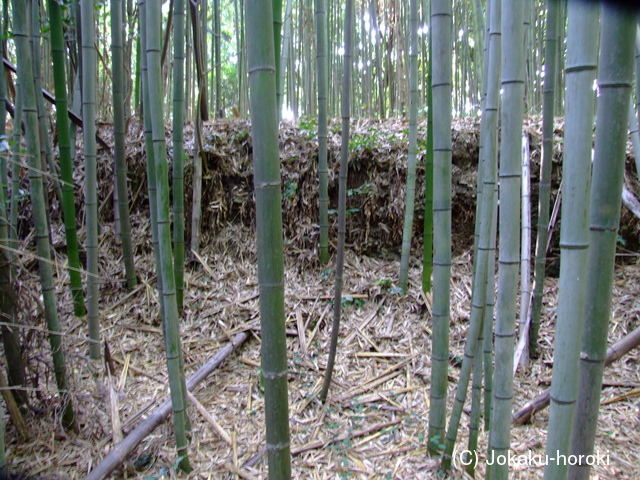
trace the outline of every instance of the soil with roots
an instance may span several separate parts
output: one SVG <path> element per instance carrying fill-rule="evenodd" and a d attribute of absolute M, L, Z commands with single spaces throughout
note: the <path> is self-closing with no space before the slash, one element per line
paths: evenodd
<path fill-rule="evenodd" d="M 424 157 L 419 156 L 413 255 L 407 296 L 396 293 L 405 194 L 408 124 L 399 120 L 355 120 L 352 128 L 342 326 L 333 386 L 326 406 L 316 400 L 324 372 L 330 334 L 337 214 L 330 215 L 331 260 L 326 266 L 318 261 L 317 145 L 314 120 L 282 124 L 280 140 L 285 246 L 286 315 L 293 478 L 439 478 L 439 459 L 426 453 L 431 355 L 431 295 L 421 291 L 421 246 L 424 193 Z M 101 335 L 108 347 L 110 362 L 88 359 L 86 320 L 73 315 L 66 268 L 65 242 L 57 199 L 50 193 L 56 286 L 72 400 L 78 417 L 78 432 L 65 432 L 60 425 L 60 399 L 56 390 L 39 285 L 30 207 L 26 198 L 20 207 L 20 251 L 15 260 L 17 266 L 15 327 L 22 340 L 28 379 L 27 437 L 22 439 L 8 414 L 4 413 L 8 470 L 61 479 L 83 479 L 109 451 L 169 396 L 146 192 L 146 158 L 142 128 L 135 120 L 130 123 L 127 141 L 132 230 L 139 286 L 129 292 L 125 285 L 121 250 L 113 223 L 113 163 L 107 151 L 99 151 Z M 203 131 L 202 231 L 199 251 L 187 263 L 181 334 L 187 378 L 229 341 L 236 332 L 257 326 L 259 319 L 250 124 L 241 120 L 205 124 Z M 165 422 L 145 439 L 113 474 L 117 478 L 267 478 L 264 448 L 264 400 L 260 377 L 260 331 L 253 329 L 251 337 L 193 392 L 208 417 L 192 402 L 188 411 L 192 425 L 190 459 L 195 471 L 187 476 L 177 471 L 172 422 Z M 469 318 L 479 125 L 475 119 L 460 119 L 453 127 L 453 258 L 451 293 L 449 413 L 459 376 Z M 606 369 L 596 447 L 602 461 L 591 472 L 599 478 L 640 479 L 640 353 L 637 349 Z M 609 344 L 613 344 L 640 325 L 640 269 L 637 261 L 639 220 L 622 208 Z M 558 291 L 558 280 L 551 275 L 546 279 L 539 356 L 515 375 L 514 409 L 524 404 L 550 385 Z M 541 411 L 524 427 L 512 428 L 512 451 L 519 463 L 512 465 L 512 478 L 542 478 L 543 468 L 536 455 L 544 455 L 549 411 Z M 330 209 L 336 209 L 340 140 L 339 122 L 333 120 L 329 129 Z M 531 147 L 533 212 L 536 208 L 541 138 L 538 118 L 524 122 Z M 191 126 L 186 127 L 186 212 L 192 212 L 193 156 L 197 143 Z M 79 236 L 84 241 L 82 144 L 77 143 L 76 174 Z M 560 186 L 562 149 L 557 141 L 553 166 L 552 203 Z M 485 477 L 488 433 L 480 431 L 477 478 Z M 458 437 L 458 453 L 467 447 L 469 411 L 466 407 Z M 636 196 L 639 191 L 630 150 L 625 183 Z M 558 262 L 556 225 L 547 273 L 553 274 Z M 449 476 L 466 478 L 459 456 Z M 102 124 L 98 133 L 112 145 L 112 127 Z M 420 124 L 419 142 L 424 142 L 426 125 Z M 564 124 L 558 121 L 555 134 L 561 139 Z M 167 131 L 169 158 L 172 154 L 171 131 Z M 192 215 L 187 214 L 186 225 L 189 233 Z M 108 377 L 106 363 L 116 370 Z"/>

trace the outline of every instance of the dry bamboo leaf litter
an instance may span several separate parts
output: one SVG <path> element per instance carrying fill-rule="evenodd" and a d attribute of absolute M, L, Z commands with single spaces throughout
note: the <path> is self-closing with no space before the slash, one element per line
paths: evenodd
<path fill-rule="evenodd" d="M 428 398 L 430 340 L 429 299 L 422 294 L 416 279 L 405 298 L 393 294 L 384 280 L 394 281 L 400 263 L 384 243 L 396 228 L 381 221 L 382 239 L 354 223 L 361 241 L 353 242 L 346 262 L 345 289 L 351 298 L 345 302 L 341 339 L 353 338 L 340 346 L 336 381 L 329 397 L 337 398 L 380 377 L 385 380 L 372 390 L 323 408 L 314 400 L 324 368 L 329 334 L 330 301 L 322 297 L 332 291 L 332 273 L 319 268 L 313 250 L 294 243 L 288 245 L 286 278 L 287 310 L 298 327 L 298 311 L 308 329 L 305 355 L 298 337 L 289 337 L 291 430 L 293 448 L 317 441 L 329 446 L 302 453 L 293 460 L 295 478 L 384 478 L 388 473 L 398 478 L 435 478 L 435 461 L 424 452 Z M 22 318 L 32 318 L 36 328 L 23 329 L 28 337 L 29 374 L 38 381 L 34 404 L 41 412 L 27 420 L 35 435 L 29 442 L 17 443 L 12 425 L 7 430 L 9 464 L 27 471 L 65 478 L 81 478 L 109 452 L 111 438 L 110 391 L 99 369 L 86 360 L 84 323 L 71 315 L 63 255 L 58 254 L 58 293 L 74 400 L 81 419 L 79 435 L 70 438 L 61 433 L 55 407 L 57 401 L 47 349 L 37 347 L 46 343 L 34 260 L 23 261 L 17 283 Z M 136 264 L 143 286 L 127 295 L 124 291 L 121 262 L 109 223 L 104 224 L 100 265 L 104 309 L 101 321 L 120 375 L 127 364 L 127 379 L 116 395 L 125 436 L 168 395 L 155 281 L 155 270 L 144 207 L 145 188 L 139 189 L 141 202 L 132 218 Z M 188 270 L 184 320 L 181 325 L 188 375 L 211 356 L 233 332 L 258 320 L 256 257 L 251 223 L 229 225 L 220 219 L 207 247 L 200 254 L 210 271 L 193 264 Z M 241 468 L 264 444 L 262 395 L 259 376 L 259 335 L 253 339 L 199 387 L 198 396 L 202 405 L 234 439 L 232 447 L 221 441 L 194 408 L 188 409 L 194 426 L 191 454 L 196 471 L 188 478 L 234 478 L 228 467 Z M 602 478 L 639 478 L 640 424 L 637 400 L 627 399 L 602 407 L 597 448 L 611 453 L 611 465 L 597 467 L 595 474 Z M 516 377 L 514 408 L 525 403 L 543 388 L 542 379 L 549 378 L 558 281 L 551 278 L 545 283 L 546 295 L 541 340 L 542 354 L 529 371 Z M 165 423 L 145 439 L 123 465 L 129 479 L 170 470 L 175 460 L 171 426 Z M 636 264 L 617 268 L 611 340 L 615 341 L 638 325 L 640 273 Z M 452 282 L 451 337 L 452 364 L 462 354 L 468 321 L 471 257 L 464 251 L 454 259 Z M 517 450 L 543 454 L 547 412 L 535 415 L 533 424 L 512 431 Z M 399 147 L 384 141 L 374 154 L 362 152 L 369 160 L 355 159 L 354 171 L 362 172 L 359 162 L 372 162 L 395 170 L 402 156 Z M 640 354 L 634 352 L 606 372 L 606 378 L 623 384 L 638 381 Z M 412 358 L 396 375 L 386 378 L 382 374 L 403 357 L 379 358 L 371 342 L 383 352 Z M 465 166 L 473 164 L 473 134 L 460 155 L 465 160 L 457 173 L 466 174 Z M 395 425 L 353 441 L 349 434 L 394 421 Z M 454 191 L 458 197 L 472 189 L 476 179 L 462 177 Z M 381 253 L 375 258 L 353 253 L 371 241 Z M 604 389 L 603 400 L 623 395 L 630 388 L 615 386 Z M 214 161 L 233 163 L 231 172 L 242 170 L 246 164 L 230 154 Z M 243 471 L 257 479 L 265 477 L 265 461 Z M 519 478 L 541 478 L 541 469 L 518 471 Z M 355 131 L 365 138 L 374 123 L 361 122 Z M 390 203 L 389 210 L 401 220 L 404 206 Z M 238 125 L 210 128 L 227 130 L 225 135 L 238 135 Z M 362 210 L 368 222 L 372 221 L 371 205 L 365 203 Z M 419 280 L 418 261 L 412 261 L 411 277 Z M 314 147 L 311 142 L 299 151 L 302 159 Z M 132 146 L 132 158 L 142 153 L 141 144 Z M 464 210 L 459 213 L 466 225 L 473 221 Z M 251 197 L 243 191 L 235 190 L 239 201 Z M 239 215 L 249 215 L 251 207 L 241 206 Z M 459 445 L 464 445 L 467 432 L 463 426 Z M 481 434 L 481 450 L 486 448 L 486 434 Z M 315 209 L 315 201 L 299 208 Z M 457 378 L 457 367 L 451 366 L 450 374 Z M 54 238 L 62 238 L 61 230 L 54 230 Z M 107 202 L 103 213 L 107 216 L 111 207 Z M 100 167 L 111 176 L 109 167 Z M 142 165 L 140 156 L 133 164 Z"/>
<path fill-rule="evenodd" d="M 436 478 L 432 462 L 423 449 L 427 423 L 428 372 L 430 347 L 426 306 L 417 286 L 411 288 L 407 297 L 399 297 L 375 282 L 380 278 L 394 278 L 398 260 L 362 257 L 356 261 L 351 254 L 345 285 L 349 292 L 367 297 L 345 303 L 342 341 L 359 328 L 390 357 L 375 355 L 376 350 L 356 333 L 351 344 L 341 343 L 336 380 L 326 409 L 314 400 L 324 368 L 330 327 L 319 323 L 331 300 L 299 301 L 309 291 L 330 291 L 332 278 L 294 269 L 297 258 L 287 257 L 287 307 L 304 319 L 312 316 L 307 328 L 318 327 L 305 356 L 298 337 L 289 337 L 291 430 L 293 450 L 311 444 L 320 446 L 293 457 L 295 478 L 384 478 L 388 472 L 395 478 Z M 199 387 L 197 399 L 225 432 L 235 432 L 236 462 L 233 447 L 220 439 L 207 420 L 189 408 L 194 427 L 191 453 L 196 472 L 188 478 L 228 478 L 259 451 L 263 442 L 263 401 L 259 375 L 259 342 L 252 340 Z M 18 445 L 9 426 L 9 456 L 31 472 L 57 473 L 64 478 L 83 478 L 91 465 L 95 466 L 110 448 L 111 426 L 109 391 L 104 380 L 93 381 L 86 361 L 80 358 L 85 345 L 83 326 L 74 326 L 67 349 L 78 351 L 71 362 L 74 374 L 74 397 L 83 419 L 83 427 L 77 439 L 64 439 L 49 417 L 30 422 L 40 441 Z M 254 284 L 245 275 L 257 275 L 250 231 L 245 227 L 229 226 L 225 238 L 236 236 L 246 243 L 241 275 L 235 268 L 236 262 L 222 262 L 214 246 L 204 252 L 217 279 L 204 297 L 199 286 L 188 290 L 182 331 L 186 346 L 187 375 L 215 351 L 214 346 L 226 341 L 228 333 L 244 327 L 259 307 Z M 167 398 L 162 339 L 155 305 L 144 288 L 111 311 L 125 315 L 105 316 L 102 326 L 111 343 L 120 376 L 124 357 L 129 357 L 128 378 L 117 399 L 125 435 L 134 425 L 127 422 L 148 406 Z M 637 478 L 637 457 L 630 445 L 640 445 L 638 433 L 620 426 L 638 421 L 638 407 L 629 399 L 603 407 L 597 448 L 612 452 L 610 464 L 595 471 L 602 478 Z M 157 474 L 175 462 L 171 426 L 165 423 L 139 445 L 125 466 L 129 479 Z M 470 256 L 456 257 L 452 285 L 452 359 L 462 354 L 467 325 Z M 619 338 L 637 324 L 638 267 L 627 266 L 618 270 L 614 298 L 628 307 L 616 310 L 611 340 Z M 533 424 L 513 430 L 514 451 L 543 454 L 547 412 L 539 412 Z M 534 363 L 529 377 L 519 374 L 516 380 L 516 405 L 526 402 L 541 388 L 541 379 L 550 378 L 550 368 L 544 361 Z M 639 367 L 638 354 L 634 352 L 607 373 L 607 378 L 623 383 L 637 381 Z M 548 279 L 543 337 L 552 335 L 557 280 Z M 121 283 L 102 287 L 106 302 L 120 302 Z M 241 470 L 253 478 L 263 478 L 267 470 L 263 459 L 252 470 Z M 521 478 L 541 478 L 542 469 L 519 469 L 516 474 Z M 602 397 L 611 398 L 630 389 L 618 386 L 605 389 Z M 395 425 L 355 437 L 355 433 L 390 422 Z M 389 318 L 395 318 L 391 335 L 384 335 Z M 543 360 L 549 357 L 551 341 L 543 344 Z M 460 446 L 466 442 L 466 426 L 460 434 Z M 481 432 L 481 448 L 486 448 L 486 435 Z M 152 265 L 152 259 L 143 258 L 142 265 Z M 301 324 L 294 313 L 292 326 Z M 151 268 L 140 275 L 153 276 Z M 420 271 L 416 267 L 410 272 L 417 277 Z M 69 297 L 59 285 L 61 296 Z M 200 274 L 191 270 L 187 276 Z M 354 392 L 354 386 L 365 388 Z M 144 466 L 133 466 L 139 460 Z"/>

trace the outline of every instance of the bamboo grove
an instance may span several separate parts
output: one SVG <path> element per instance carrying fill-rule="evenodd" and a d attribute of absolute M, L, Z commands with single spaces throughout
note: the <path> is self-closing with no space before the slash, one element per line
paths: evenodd
<path fill-rule="evenodd" d="M 438 458 L 443 472 L 453 467 L 465 404 L 471 404 L 467 472 L 472 476 L 479 457 L 508 456 L 512 446 L 513 376 L 518 366 L 536 362 L 549 231 L 554 116 L 566 117 L 562 171 L 561 260 L 547 455 L 593 455 L 607 341 L 628 128 L 639 156 L 640 12 L 616 4 L 569 0 L 342 0 L 199 0 L 115 0 L 99 4 L 86 0 L 72 1 L 4 0 L 0 28 L 7 75 L 0 75 L 0 133 L 8 142 L 0 161 L 0 301 L 3 345 L 12 400 L 23 406 L 28 402 L 19 334 L 10 326 L 17 322 L 15 290 L 20 175 L 27 175 L 42 303 L 63 429 L 77 431 L 76 403 L 65 363 L 65 348 L 54 282 L 55 275 L 68 277 L 74 315 L 85 322 L 88 361 L 101 362 L 101 251 L 97 181 L 99 122 L 113 123 L 113 147 L 106 146 L 113 164 L 115 219 L 122 250 L 123 297 L 142 281 L 137 274 L 129 207 L 132 194 L 127 170 L 126 137 L 130 120 L 136 116 L 143 121 L 150 224 L 156 276 L 154 280 L 163 334 L 177 466 L 188 474 L 192 434 L 180 321 L 183 314 L 188 261 L 199 257 L 201 236 L 203 123 L 246 117 L 251 121 L 261 348 L 260 377 L 264 395 L 266 453 L 270 480 L 292 476 L 285 299 L 286 289 L 278 125 L 300 119 L 313 125 L 318 146 L 317 264 L 334 272 L 333 322 L 324 382 L 315 399 L 330 406 L 332 374 L 340 346 L 349 165 L 351 117 L 403 118 L 408 125 L 405 213 L 396 293 L 400 298 L 416 281 L 430 307 L 423 321 L 430 327 L 428 409 L 425 454 Z M 452 118 L 464 116 L 480 117 L 472 287 L 467 337 L 454 396 L 450 373 L 452 242 Z M 523 155 L 523 118 L 541 113 L 543 140 L 535 229 L 535 269 L 528 275 L 530 245 L 525 237 Z M 52 259 L 49 202 L 58 202 L 63 215 L 67 263 L 62 269 Z M 544 468 L 544 479 L 589 478 L 589 464 L 566 465 L 550 462 Z M 76 134 L 83 140 L 83 225 L 76 211 L 78 191 L 74 182 Z M 329 118 L 341 117 L 341 158 L 331 160 L 327 148 Z M 424 225 L 415 226 L 416 170 L 424 170 L 426 187 Z M 330 219 L 329 176 L 339 162 L 336 228 Z M 193 173 L 191 225 L 185 225 L 185 181 L 187 166 Z M 486 478 L 510 479 L 509 462 L 488 464 Z M 188 155 L 186 125 L 193 125 L 195 154 Z M 481 429 L 487 432 L 489 450 L 480 453 L 477 438 Z M 427 120 L 426 143 L 418 142 L 418 122 Z M 420 261 L 423 278 L 410 279 L 410 265 Z M 53 110 L 43 101 L 44 92 L 55 91 Z M 111 472 L 99 466 L 89 478 L 104 478 Z M 423 259 L 411 258 L 416 243 L 422 243 Z M 4 439 L 0 443 L 0 471 L 5 468 Z M 171 124 L 172 150 L 168 152 L 165 129 Z M 8 131 L 8 111 L 13 116 L 13 131 Z M 524 292 L 517 310 L 520 284 Z M 184 245 L 189 228 L 190 249 Z M 57 152 L 49 139 L 56 136 Z"/>

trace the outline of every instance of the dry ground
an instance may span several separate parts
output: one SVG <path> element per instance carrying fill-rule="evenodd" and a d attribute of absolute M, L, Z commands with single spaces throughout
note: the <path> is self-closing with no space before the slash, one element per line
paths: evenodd
<path fill-rule="evenodd" d="M 313 398 L 321 384 L 329 338 L 333 284 L 331 269 L 322 270 L 313 253 L 290 246 L 286 253 L 286 300 L 288 329 L 289 389 L 292 448 L 312 447 L 292 457 L 295 479 L 408 479 L 437 478 L 437 461 L 425 451 L 430 373 L 430 300 L 421 295 L 419 262 L 413 261 L 409 293 L 404 298 L 393 292 L 400 261 L 391 254 L 378 258 L 347 254 L 344 287 L 345 296 L 338 357 L 330 400 L 324 408 Z M 18 284 L 22 314 L 37 330 L 25 328 L 31 379 L 38 382 L 31 396 L 35 412 L 26 417 L 32 436 L 26 443 L 17 439 L 13 425 L 7 425 L 7 452 L 10 468 L 62 479 L 81 479 L 111 450 L 114 431 L 109 386 L 103 364 L 88 361 L 84 322 L 72 316 L 69 290 L 61 282 L 57 285 L 69 372 L 81 431 L 68 437 L 60 427 L 56 413 L 57 397 L 46 343 L 34 260 L 24 255 Z M 190 455 L 194 471 L 189 477 L 176 473 L 171 422 L 166 422 L 143 441 L 113 478 L 199 478 L 203 479 L 266 478 L 265 458 L 249 469 L 242 467 L 259 453 L 264 442 L 264 403 L 259 376 L 259 337 L 256 333 L 193 393 L 230 439 L 229 445 L 192 404 L 188 411 L 194 427 Z M 127 297 L 118 250 L 106 225 L 100 271 L 104 277 L 101 323 L 117 369 L 117 412 L 124 436 L 169 395 L 154 273 L 144 221 L 134 216 L 137 265 L 142 285 Z M 239 331 L 259 320 L 256 275 L 256 256 L 250 229 L 229 225 L 202 251 L 202 261 L 188 269 L 184 317 L 181 325 L 187 377 Z M 609 465 L 595 467 L 597 478 L 640 479 L 640 411 L 637 397 L 621 398 L 602 407 L 596 448 L 609 459 Z M 542 355 L 528 372 L 518 373 L 515 382 L 515 406 L 521 406 L 550 385 L 557 279 L 547 280 L 541 340 Z M 468 324 L 471 258 L 468 252 L 454 258 L 452 277 L 450 399 L 454 392 Z M 638 326 L 640 275 L 638 264 L 617 268 L 610 339 L 613 343 Z M 604 388 L 604 401 L 630 391 L 640 383 L 640 352 L 636 350 L 605 371 L 605 379 L 623 386 Z M 544 454 L 548 415 L 545 410 L 535 415 L 533 424 L 512 430 L 512 447 L 514 454 Z M 542 468 L 522 467 L 512 470 L 512 478 L 542 478 Z M 464 414 L 458 446 L 465 448 L 469 415 Z M 483 478 L 485 458 L 480 458 L 478 477 Z M 481 452 L 486 452 L 486 435 L 481 433 Z M 462 470 L 455 469 L 452 476 L 462 478 Z M 61 270 L 57 278 L 67 278 Z"/>

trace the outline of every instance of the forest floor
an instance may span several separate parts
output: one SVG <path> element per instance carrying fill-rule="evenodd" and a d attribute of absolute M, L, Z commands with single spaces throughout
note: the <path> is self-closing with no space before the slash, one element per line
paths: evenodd
<path fill-rule="evenodd" d="M 289 398 L 293 476 L 300 479 L 409 479 L 438 478 L 439 461 L 426 453 L 431 355 L 431 298 L 421 293 L 420 245 L 415 247 L 407 296 L 395 294 L 404 199 L 406 125 L 399 120 L 375 121 L 354 121 L 350 170 L 350 203 L 341 331 L 333 384 L 326 407 L 315 401 L 324 375 L 332 314 L 334 257 L 326 267 L 317 261 L 316 163 L 312 124 L 284 125 L 281 130 L 289 374 Z M 103 150 L 99 156 L 101 219 L 100 257 L 102 338 L 106 340 L 117 371 L 111 381 L 105 374 L 105 364 L 87 359 L 86 321 L 72 315 L 63 234 L 58 216 L 52 223 L 52 241 L 56 257 L 56 289 L 73 401 L 79 420 L 79 432 L 66 435 L 59 424 L 59 408 L 43 316 L 28 202 L 21 208 L 19 272 L 15 287 L 29 377 L 31 409 L 26 418 L 31 437 L 21 440 L 6 414 L 8 469 L 59 479 L 83 479 L 117 444 L 169 396 L 146 197 L 144 142 L 138 123 L 131 126 L 127 139 L 132 201 L 132 235 L 140 285 L 130 293 L 125 287 L 120 246 L 115 242 L 111 209 L 113 189 L 111 159 Z M 201 255 L 188 264 L 181 334 L 187 378 L 229 342 L 234 334 L 259 324 L 257 273 L 252 196 L 251 141 L 246 120 L 205 126 L 203 233 Z M 188 407 L 193 429 L 189 453 L 194 472 L 188 476 L 177 473 L 172 422 L 164 422 L 135 449 L 113 478 L 266 478 L 266 457 L 261 454 L 264 444 L 264 400 L 260 379 L 260 334 L 254 328 L 249 339 L 193 391 L 196 399 L 209 414 L 208 420 L 193 403 Z M 453 196 L 454 254 L 451 285 L 449 412 L 459 375 L 470 310 L 475 177 L 478 121 L 466 119 L 454 125 Z M 606 464 L 594 467 L 595 478 L 640 479 L 640 352 L 636 349 L 606 370 L 596 448 Z M 640 325 L 640 267 L 637 254 L 640 222 L 623 209 L 609 343 L 613 344 Z M 556 277 L 546 279 L 539 356 L 526 371 L 518 370 L 514 385 L 514 409 L 520 407 L 550 386 L 558 286 Z M 544 455 L 549 410 L 538 411 L 529 425 L 512 428 L 513 455 Z M 526 127 L 532 145 L 533 183 L 538 173 L 540 137 L 538 121 L 528 121 Z M 511 479 L 542 478 L 542 465 L 513 466 Z M 485 477 L 487 434 L 481 430 L 477 478 Z M 330 158 L 337 158 L 340 133 L 333 122 L 329 137 Z M 458 438 L 458 452 L 467 444 L 469 416 L 465 409 Z M 554 196 L 559 183 L 562 142 L 558 140 L 553 180 Z M 330 197 L 335 204 L 338 162 L 330 162 Z M 192 161 L 186 165 L 186 212 L 190 212 Z M 418 193 L 414 230 L 419 237 L 424 193 Z M 76 184 L 83 185 L 82 151 L 76 153 Z M 188 126 L 186 149 L 193 153 L 194 141 Z M 99 133 L 111 143 L 110 126 L 102 126 Z M 419 166 L 417 192 L 423 191 L 424 175 Z M 627 175 L 629 186 L 638 197 L 639 185 Z M 465 477 L 459 465 L 450 472 L 455 479 Z M 79 225 L 84 225 L 83 205 L 79 202 Z M 557 250 L 552 249 L 550 265 L 557 264 Z M 562 124 L 556 125 L 556 136 L 562 137 Z"/>
<path fill-rule="evenodd" d="M 399 267 L 399 258 L 346 254 L 343 319 L 333 385 L 325 407 L 314 399 L 321 385 L 329 342 L 333 281 L 331 272 L 308 260 L 308 252 L 286 250 L 286 305 L 288 330 L 289 390 L 294 479 L 384 478 L 401 479 L 437 478 L 438 461 L 426 453 L 431 341 L 430 298 L 421 294 L 419 262 L 412 262 L 408 295 L 400 296 L 392 290 Z M 80 427 L 78 434 L 63 434 L 56 415 L 56 396 L 46 349 L 32 348 L 46 343 L 43 330 L 34 330 L 28 352 L 31 375 L 41 378 L 33 405 L 39 414 L 26 416 L 32 436 L 27 442 L 18 440 L 12 424 L 7 426 L 7 452 L 10 468 L 59 479 L 82 479 L 113 447 L 115 410 L 124 436 L 169 396 L 152 256 L 140 252 L 146 244 L 136 241 L 138 274 L 143 283 L 128 296 L 118 273 L 102 287 L 102 337 L 107 340 L 116 368 L 113 399 L 103 363 L 91 363 L 86 356 L 85 323 L 72 315 L 69 290 L 63 281 L 57 285 L 73 396 Z M 194 472 L 188 476 L 176 473 L 172 423 L 166 421 L 140 444 L 114 476 L 128 478 L 266 478 L 266 456 L 252 468 L 242 468 L 250 460 L 259 458 L 264 444 L 264 400 L 260 382 L 260 335 L 255 333 L 194 391 L 194 395 L 228 436 L 227 441 L 192 404 L 189 409 L 193 432 L 189 453 Z M 256 256 L 252 233 L 247 227 L 229 225 L 202 251 L 200 263 L 191 265 L 186 274 L 185 309 L 181 326 L 187 378 L 237 333 L 259 321 Z M 640 385 L 640 352 L 635 350 L 605 371 L 605 380 L 614 386 L 603 389 L 603 400 L 616 399 L 601 408 L 596 448 L 608 463 L 594 467 L 595 478 L 640 479 L 640 405 L 637 397 L 622 396 Z M 549 278 L 546 282 L 539 356 L 528 371 L 518 371 L 514 386 L 514 408 L 519 407 L 550 386 L 558 279 Z M 451 350 L 449 399 L 453 398 L 466 336 L 471 288 L 471 255 L 469 251 L 454 257 L 451 288 Z M 640 325 L 640 265 L 626 265 L 616 269 L 610 344 Z M 513 455 L 544 455 L 548 410 L 536 413 L 532 424 L 512 429 Z M 27 262 L 21 270 L 22 308 L 40 319 L 36 271 Z M 120 255 L 111 233 L 104 235 L 101 269 L 105 272 L 120 272 Z M 543 467 L 523 466 L 512 468 L 512 478 L 542 478 Z M 487 434 L 480 432 L 478 478 L 484 477 Z M 466 449 L 469 415 L 464 413 L 457 448 Z M 464 478 L 461 468 L 454 468 L 452 478 Z M 134 232 L 145 220 L 134 218 Z"/>

